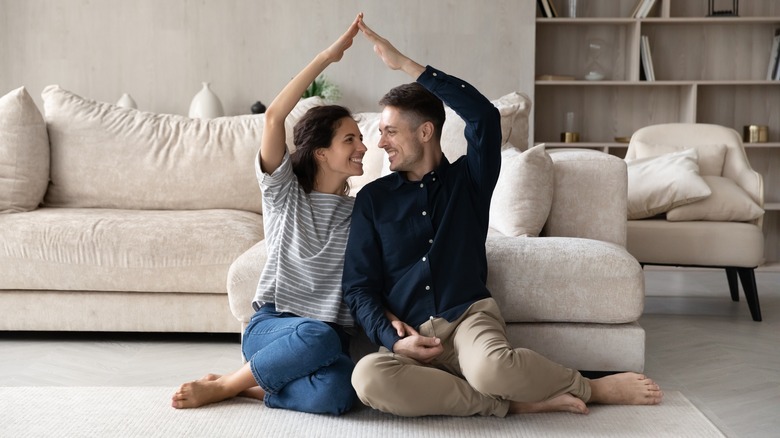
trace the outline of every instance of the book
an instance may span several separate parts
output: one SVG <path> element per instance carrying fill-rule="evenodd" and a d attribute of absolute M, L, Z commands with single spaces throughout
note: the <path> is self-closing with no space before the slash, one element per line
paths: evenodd
<path fill-rule="evenodd" d="M 553 19 L 554 18 L 558 17 L 558 13 L 556 8 L 553 2 L 553 0 L 545 0 L 548 2 L 552 15 Z"/>
<path fill-rule="evenodd" d="M 650 11 L 654 5 L 656 0 L 642 0 L 642 2 L 638 9 L 635 11 L 634 18 L 646 18 L 649 14 Z"/>
<path fill-rule="evenodd" d="M 537 0 L 537 3 L 543 16 L 546 18 L 552 18 L 552 11 L 549 5 L 548 0 Z"/>
<path fill-rule="evenodd" d="M 771 48 L 766 80 L 774 80 L 778 79 L 778 75 L 780 60 L 780 28 L 775 30 L 775 34 Z"/>
<path fill-rule="evenodd" d="M 646 35 L 642 35 L 640 42 L 640 73 L 644 75 L 644 79 L 647 81 L 654 81 L 655 79 L 654 72 L 650 50 L 649 39 Z"/>

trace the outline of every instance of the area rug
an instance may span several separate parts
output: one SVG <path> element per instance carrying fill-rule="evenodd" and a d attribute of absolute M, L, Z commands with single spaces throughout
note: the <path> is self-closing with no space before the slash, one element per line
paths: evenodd
<path fill-rule="evenodd" d="M 383 414 L 362 406 L 341 417 L 300 413 L 267 408 L 258 400 L 239 398 L 193 410 L 177 410 L 170 407 L 170 398 L 175 388 L 153 387 L 0 387 L 0 437 L 230 437 L 343 437 L 347 438 L 412 437 L 705 437 L 722 437 L 721 432 L 679 392 L 667 392 L 662 405 L 637 407 L 615 406 L 591 406 L 589 416 L 563 413 L 518 415 L 504 418 L 486 417 L 453 418 L 449 417 L 403 418 Z"/>

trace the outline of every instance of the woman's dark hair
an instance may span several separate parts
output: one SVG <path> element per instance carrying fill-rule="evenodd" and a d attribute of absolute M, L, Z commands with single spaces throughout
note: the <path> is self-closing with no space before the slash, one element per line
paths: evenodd
<path fill-rule="evenodd" d="M 389 106 L 397 108 L 407 117 L 413 128 L 417 128 L 424 122 L 429 121 L 433 123 L 434 127 L 434 135 L 437 140 L 441 139 L 442 132 L 445 119 L 445 111 L 442 101 L 420 84 L 415 82 L 398 86 L 392 89 L 385 94 L 379 102 L 380 106 Z"/>
<path fill-rule="evenodd" d="M 340 126 L 342 119 L 354 117 L 347 108 L 336 105 L 326 105 L 312 108 L 305 113 L 294 127 L 293 134 L 293 141 L 296 149 L 291 155 L 292 169 L 305 193 L 309 193 L 313 190 L 318 167 L 315 155 L 316 150 L 322 148 L 329 148 L 337 130 Z M 344 194 L 348 194 L 349 186 L 345 183 Z"/>

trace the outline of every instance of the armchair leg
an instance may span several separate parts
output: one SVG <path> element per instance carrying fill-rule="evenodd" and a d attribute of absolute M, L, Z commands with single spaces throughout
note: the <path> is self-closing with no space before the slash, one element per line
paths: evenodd
<path fill-rule="evenodd" d="M 736 268 L 725 268 L 726 273 L 731 297 L 734 302 L 739 302 L 739 297 L 738 274 Z"/>
<path fill-rule="evenodd" d="M 755 277 L 754 268 L 737 268 L 738 275 L 739 275 L 752 318 L 755 321 L 762 321 Z"/>

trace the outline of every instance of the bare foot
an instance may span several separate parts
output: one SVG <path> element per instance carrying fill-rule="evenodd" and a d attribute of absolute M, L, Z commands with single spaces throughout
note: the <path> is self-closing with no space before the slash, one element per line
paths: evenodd
<path fill-rule="evenodd" d="M 604 404 L 639 405 L 652 405 L 659 404 L 663 397 L 663 393 L 655 382 L 643 375 L 629 372 L 611 375 L 598 379 L 590 380 L 591 392 L 591 397 L 589 402 Z"/>
<path fill-rule="evenodd" d="M 585 403 L 581 400 L 569 394 L 563 394 L 541 402 L 532 403 L 518 402 L 510 402 L 509 414 L 533 413 L 554 412 L 568 412 L 580 414 L 587 414 L 589 411 Z"/>
<path fill-rule="evenodd" d="M 182 385 L 172 398 L 172 406 L 177 409 L 188 408 L 195 408 L 230 398 L 236 395 L 232 393 L 217 380 L 210 381 L 208 380 L 197 380 Z"/>
<path fill-rule="evenodd" d="M 249 388 L 240 392 L 237 396 L 257 399 L 258 400 L 264 400 L 265 394 L 264 390 L 258 386 L 254 386 L 256 387 Z M 210 373 L 198 380 L 201 381 L 214 381 L 218 380 L 222 376 L 217 374 Z"/>

